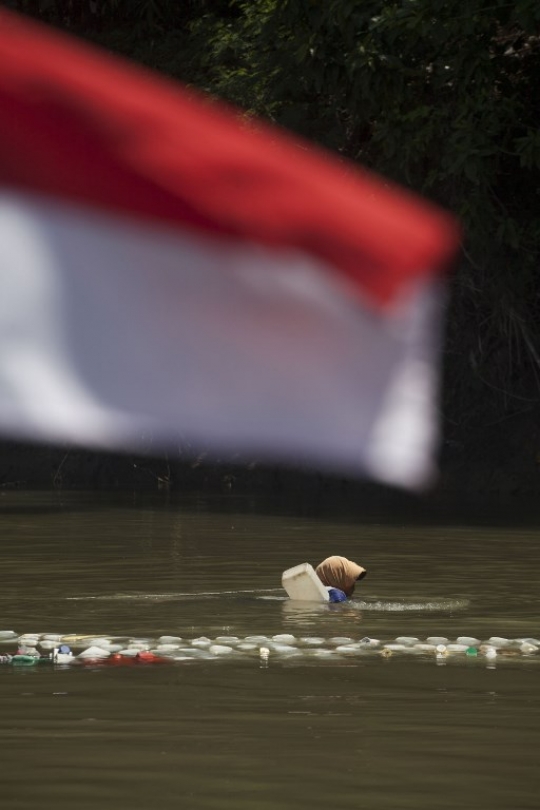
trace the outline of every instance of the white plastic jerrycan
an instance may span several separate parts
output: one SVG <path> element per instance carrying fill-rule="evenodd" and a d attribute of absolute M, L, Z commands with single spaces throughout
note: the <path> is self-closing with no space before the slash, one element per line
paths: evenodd
<path fill-rule="evenodd" d="M 312 566 L 308 563 L 302 563 L 283 572 L 282 577 L 282 584 L 291 600 L 329 602 L 329 595 L 327 590 L 320 580 Z"/>

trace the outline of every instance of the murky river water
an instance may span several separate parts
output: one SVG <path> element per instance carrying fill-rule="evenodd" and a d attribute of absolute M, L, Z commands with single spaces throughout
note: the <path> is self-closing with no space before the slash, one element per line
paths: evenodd
<path fill-rule="evenodd" d="M 14 810 L 33 808 L 179 808 L 369 808 L 384 810 L 463 808 L 537 809 L 540 804 L 540 655 L 486 658 L 457 656 L 437 661 L 435 655 L 353 656 L 331 654 L 319 659 L 305 645 L 299 655 L 281 656 L 271 650 L 267 665 L 256 655 L 243 654 L 137 666 L 0 667 L 0 806 Z M 402 519 L 371 508 L 369 517 L 326 516 L 319 511 L 267 508 L 243 498 L 161 498 L 18 492 L 0 495 L 1 546 L 0 630 L 150 638 L 172 635 L 184 638 L 289 634 L 302 638 L 365 637 L 390 640 L 398 636 L 539 637 L 540 536 L 537 528 L 509 523 Z M 280 571 L 301 561 L 316 563 L 331 553 L 352 557 L 370 569 L 351 605 L 301 609 L 281 597 Z"/>

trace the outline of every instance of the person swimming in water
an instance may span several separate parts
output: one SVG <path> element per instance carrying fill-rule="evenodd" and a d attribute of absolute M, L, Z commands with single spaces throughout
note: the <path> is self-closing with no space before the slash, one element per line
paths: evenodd
<path fill-rule="evenodd" d="M 340 556 L 331 556 L 322 561 L 316 568 L 315 571 L 322 583 L 327 589 L 329 593 L 330 601 L 335 602 L 343 601 L 352 596 L 356 583 L 365 577 L 367 573 L 366 569 L 354 562 Z"/>

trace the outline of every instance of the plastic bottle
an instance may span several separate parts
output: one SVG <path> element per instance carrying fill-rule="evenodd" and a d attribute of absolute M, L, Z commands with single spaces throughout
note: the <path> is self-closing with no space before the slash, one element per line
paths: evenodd
<path fill-rule="evenodd" d="M 168 660 L 149 651 L 141 651 L 135 656 L 135 660 L 142 663 L 163 663 Z"/>
<path fill-rule="evenodd" d="M 52 652 L 51 658 L 54 663 L 59 664 L 71 664 L 74 660 L 73 652 L 69 646 L 65 644 L 61 644 L 59 647 L 55 647 Z"/>
<path fill-rule="evenodd" d="M 130 666 L 136 663 L 137 656 L 124 655 L 118 652 L 112 654 L 106 661 L 108 665 L 119 666 Z"/>
<path fill-rule="evenodd" d="M 21 654 L 17 654 L 12 657 L 11 664 L 17 666 L 32 666 L 38 664 L 39 658 L 33 655 Z"/>

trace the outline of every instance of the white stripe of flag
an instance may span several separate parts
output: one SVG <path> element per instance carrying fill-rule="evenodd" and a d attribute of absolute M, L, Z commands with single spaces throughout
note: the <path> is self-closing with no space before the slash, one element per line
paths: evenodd
<path fill-rule="evenodd" d="M 417 488 L 432 480 L 436 444 L 439 334 L 441 318 L 439 269 L 457 246 L 457 228 L 447 216 L 363 173 L 345 172 L 342 165 L 269 128 L 247 129 L 235 114 L 186 95 L 182 88 L 0 11 L 0 429 L 4 436 L 138 450 L 151 438 L 155 449 L 181 445 L 222 455 L 286 460 L 354 473 L 363 472 L 389 483 Z"/>

